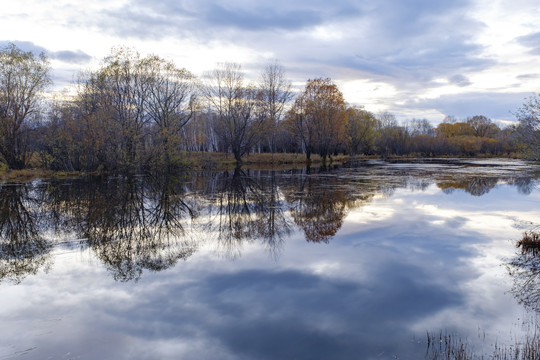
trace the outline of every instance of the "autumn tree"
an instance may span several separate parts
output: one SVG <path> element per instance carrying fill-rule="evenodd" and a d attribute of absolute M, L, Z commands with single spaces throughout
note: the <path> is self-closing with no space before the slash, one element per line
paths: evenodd
<path fill-rule="evenodd" d="M 443 122 L 438 125 L 436 130 L 439 135 L 448 138 L 459 136 L 474 136 L 474 131 L 472 127 L 466 122 L 461 122 L 449 123 Z"/>
<path fill-rule="evenodd" d="M 346 115 L 343 95 L 336 85 L 329 78 L 325 79 L 320 79 L 308 80 L 304 91 L 297 99 L 288 113 L 288 127 L 292 133 L 300 139 L 309 162 L 312 152 L 317 152 L 322 158 L 324 162 L 328 156 L 337 149 L 339 145 L 344 144 L 345 140 Z"/>
<path fill-rule="evenodd" d="M 257 115 L 256 108 L 258 104 L 258 92 L 255 88 L 244 83 L 244 76 L 238 63 L 223 63 L 206 75 L 207 80 L 202 89 L 205 99 L 217 118 L 214 129 L 227 149 L 231 151 L 237 163 L 242 163 L 241 156 L 248 152 L 261 134 L 260 130 L 263 119 Z"/>
<path fill-rule="evenodd" d="M 141 57 L 131 49 L 120 48 L 113 50 L 111 55 L 105 58 L 103 64 L 97 71 L 82 72 L 76 85 L 76 94 L 71 101 L 65 101 L 62 110 L 55 113 L 62 115 L 60 120 L 56 114 L 49 119 L 50 128 L 70 128 L 68 136 L 63 137 L 65 144 L 61 147 L 46 146 L 54 164 L 68 164 L 68 169 L 82 170 L 137 171 L 146 166 L 170 166 L 174 163 L 182 141 L 182 130 L 195 112 L 196 89 L 194 76 L 186 70 L 176 67 L 173 63 L 154 56 Z M 57 148 L 70 149 L 70 161 L 59 161 Z"/>
<path fill-rule="evenodd" d="M 22 169 L 26 164 L 28 157 L 25 135 L 29 120 L 40 110 L 40 94 L 51 84 L 49 61 L 43 53 L 37 56 L 30 52 L 25 52 L 12 43 L 0 50 L 0 152 L 9 167 L 15 169 Z"/>
<path fill-rule="evenodd" d="M 346 128 L 347 138 L 347 145 L 351 154 L 359 154 L 357 153 L 370 154 L 375 150 L 375 142 L 378 136 L 377 127 L 377 120 L 373 114 L 362 107 L 358 108 L 351 107 L 346 110 L 347 116 L 347 124 Z"/>

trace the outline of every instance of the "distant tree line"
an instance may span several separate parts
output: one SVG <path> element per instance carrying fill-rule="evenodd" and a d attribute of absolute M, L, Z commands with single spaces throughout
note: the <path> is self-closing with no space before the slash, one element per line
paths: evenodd
<path fill-rule="evenodd" d="M 302 153 L 310 161 L 312 154 L 319 154 L 324 161 L 336 154 L 366 155 L 473 156 L 482 154 L 503 155 L 520 151 L 537 158 L 539 153 L 538 100 L 533 97 L 517 114 L 519 125 L 502 129 L 482 114 L 461 121 L 449 116 L 435 128 L 427 119 L 415 119 L 399 124 L 392 113 L 373 114 L 362 107 L 348 105 L 336 84 L 330 79 L 319 78 L 308 80 L 302 92 L 295 93 L 280 64 L 275 61 L 264 68 L 257 82 L 246 82 L 240 64 L 224 63 L 199 78 L 170 61 L 154 55 L 143 57 L 131 49 L 117 48 L 104 59 L 99 69 L 80 73 L 72 92 L 53 99 L 45 99 L 44 95 L 51 84 L 49 61 L 45 56 L 25 52 L 11 44 L 0 50 L 0 161 L 13 169 L 22 169 L 32 161 L 39 161 L 43 167 L 55 170 L 110 171 L 137 171 L 156 168 L 169 170 L 182 165 L 184 151 L 230 152 L 239 164 L 248 153 Z"/>

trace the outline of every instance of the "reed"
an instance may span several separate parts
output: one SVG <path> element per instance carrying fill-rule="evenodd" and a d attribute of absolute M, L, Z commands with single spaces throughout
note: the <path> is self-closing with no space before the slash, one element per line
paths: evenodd
<path fill-rule="evenodd" d="M 528 254 L 536 255 L 540 254 L 540 232 L 530 231 L 524 233 L 522 239 L 516 242 L 516 247 L 521 248 L 521 252 L 523 255 Z"/>
<path fill-rule="evenodd" d="M 512 345 L 506 345 L 494 344 L 491 350 L 486 353 L 483 352 L 479 353 L 473 349 L 472 345 L 467 339 L 463 339 L 457 335 L 440 332 L 439 334 L 432 334 L 427 332 L 427 346 L 425 360 L 474 360 L 486 359 L 499 360 L 540 360 L 540 339 L 536 334 L 528 335 L 521 341 L 517 341 Z"/>

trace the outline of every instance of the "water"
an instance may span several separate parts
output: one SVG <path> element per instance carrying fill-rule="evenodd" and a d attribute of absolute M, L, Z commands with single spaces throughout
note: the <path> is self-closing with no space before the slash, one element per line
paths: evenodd
<path fill-rule="evenodd" d="M 175 177 L 91 178 L 0 185 L 0 359 L 424 359 L 426 352 L 426 334 L 452 333 L 464 337 L 477 354 L 490 354 L 493 344 L 514 344 L 536 328 L 536 314 L 540 299 L 534 266 L 526 262 L 515 247 L 515 241 L 540 223 L 539 167 L 518 161 L 447 161 L 441 162 L 405 163 L 365 162 L 338 168 L 302 170 L 209 172 L 179 175 Z"/>

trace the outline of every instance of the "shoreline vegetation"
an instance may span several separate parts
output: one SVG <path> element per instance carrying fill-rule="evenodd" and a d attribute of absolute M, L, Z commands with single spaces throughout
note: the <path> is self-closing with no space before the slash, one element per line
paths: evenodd
<path fill-rule="evenodd" d="M 318 155 L 312 155 L 309 162 L 304 155 L 291 153 L 280 153 L 276 154 L 266 153 L 250 154 L 242 156 L 241 167 L 245 169 L 273 169 L 304 168 L 308 166 L 324 166 L 322 158 Z M 175 167 L 175 171 L 164 171 L 172 174 L 184 171 L 191 171 L 210 170 L 221 171 L 232 170 L 239 166 L 236 160 L 232 154 L 219 152 L 182 152 L 180 163 Z M 29 168 L 18 170 L 10 169 L 0 163 L 0 182 L 11 181 L 26 181 L 38 178 L 63 178 L 76 177 L 84 175 L 95 175 L 112 173 L 104 170 L 91 172 L 79 171 L 57 171 L 48 169 L 41 167 L 38 159 L 35 159 L 34 164 L 30 164 Z M 378 159 L 378 156 L 352 156 L 339 154 L 328 159 L 325 165 L 339 165 L 352 159 L 359 160 Z M 137 173 L 155 172 L 156 168 L 149 171 L 141 171 Z"/>
<path fill-rule="evenodd" d="M 384 157 L 376 155 L 353 155 L 339 154 L 331 157 L 325 163 L 319 155 L 313 155 L 308 162 L 306 155 L 293 153 L 257 153 L 245 155 L 242 159 L 241 168 L 249 170 L 276 170 L 298 168 L 342 165 L 348 162 L 375 160 L 382 160 L 391 162 L 398 161 L 414 161 L 454 159 L 493 159 L 497 158 L 514 159 L 525 159 L 518 153 L 503 156 L 484 155 L 472 156 L 445 156 L 429 157 L 414 155 L 396 155 Z M 171 174 L 187 171 L 211 170 L 216 171 L 230 171 L 239 166 L 233 155 L 229 153 L 213 152 L 183 152 L 181 165 L 177 167 Z M 30 181 L 35 179 L 70 178 L 88 175 L 100 175 L 112 173 L 107 171 L 95 171 L 91 172 L 79 171 L 62 171 L 52 170 L 41 167 L 39 159 L 35 159 L 28 168 L 19 170 L 9 169 L 0 162 L 0 182 L 19 181 Z M 154 171 L 140 171 L 139 174 L 149 173 Z"/>
<path fill-rule="evenodd" d="M 278 61 L 270 63 L 259 73 L 259 80 L 248 81 L 240 63 L 222 63 L 199 77 L 169 61 L 155 55 L 142 56 L 133 49 L 122 47 L 114 48 L 97 69 L 79 73 L 75 82 L 61 94 L 48 94 L 52 81 L 50 62 L 46 56 L 23 51 L 13 44 L 0 49 L 0 169 L 22 170 L 35 168 L 53 170 L 56 174 L 89 173 L 131 174 L 145 172 L 173 173 L 186 168 L 215 168 L 231 166 L 299 166 L 341 162 L 358 154 L 372 158 L 514 157 L 516 153 L 531 160 L 540 159 L 540 132 L 539 128 L 540 98 L 532 98 L 515 114 L 517 122 L 503 125 L 479 113 L 460 120 L 448 114 L 441 123 L 435 125 L 427 119 L 409 119 L 398 121 L 397 116 L 388 112 L 373 113 L 361 106 L 362 99 L 355 99 L 355 104 L 348 103 L 336 83 L 329 78 L 308 79 L 303 88 L 293 86 Z M 25 177 L 25 171 L 8 176 Z"/>

